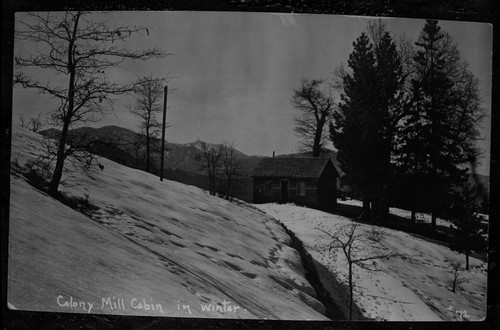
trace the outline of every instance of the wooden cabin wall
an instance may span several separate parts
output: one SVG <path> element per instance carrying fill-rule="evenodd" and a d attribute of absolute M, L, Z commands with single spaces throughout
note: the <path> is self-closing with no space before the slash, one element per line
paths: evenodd
<path fill-rule="evenodd" d="M 281 198 L 281 181 L 284 180 L 288 181 L 288 202 L 315 207 L 319 207 L 318 184 L 318 180 L 314 179 L 287 179 L 265 178 L 254 178 L 254 202 L 257 203 L 283 202 Z M 303 196 L 299 195 L 301 182 L 305 185 L 305 195 Z"/>

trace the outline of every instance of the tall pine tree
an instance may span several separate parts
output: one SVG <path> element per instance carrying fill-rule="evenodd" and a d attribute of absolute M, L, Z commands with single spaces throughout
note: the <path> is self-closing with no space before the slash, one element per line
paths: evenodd
<path fill-rule="evenodd" d="M 342 88 L 341 101 L 333 116 L 333 120 L 330 125 L 330 133 L 332 141 L 338 151 L 337 156 L 345 175 L 345 181 L 353 190 L 356 195 L 363 200 L 363 214 L 368 215 L 371 210 L 370 205 L 373 194 L 371 190 L 373 174 L 371 170 L 372 159 L 376 154 L 370 144 L 373 140 L 374 131 L 371 122 L 370 110 L 375 101 L 371 94 L 376 82 L 374 69 L 375 61 L 371 43 L 367 35 L 363 33 L 353 44 L 355 50 L 349 55 L 348 65 L 352 72 L 351 74 L 345 74 L 341 77 L 342 81 Z"/>
<path fill-rule="evenodd" d="M 401 90 L 403 83 L 401 61 L 395 44 L 383 25 L 379 22 L 377 35 L 372 34 L 373 44 L 364 32 L 354 43 L 354 49 L 349 58 L 348 64 L 351 72 L 342 75 L 341 90 L 341 102 L 338 109 L 334 114 L 334 119 L 330 126 L 330 133 L 332 141 L 338 150 L 338 157 L 344 172 L 346 181 L 363 200 L 364 214 L 373 216 L 373 221 L 381 222 L 388 216 L 388 188 L 392 171 L 391 157 L 395 141 L 394 136 L 397 125 L 402 116 L 402 109 L 400 105 L 402 96 Z"/>
<path fill-rule="evenodd" d="M 412 211 L 428 212 L 432 214 L 432 224 L 435 229 L 437 216 L 445 212 L 455 186 L 459 186 L 467 172 L 466 165 L 477 162 L 479 154 L 475 144 L 479 136 L 477 124 L 482 117 L 482 110 L 479 106 L 479 99 L 476 80 L 467 68 L 467 64 L 461 60 L 458 48 L 449 35 L 441 31 L 437 21 L 428 19 L 416 43 L 417 50 L 414 57 L 414 75 L 412 79 L 412 105 L 401 129 L 400 146 L 396 154 L 400 171 L 404 176 L 403 183 L 413 188 L 407 199 L 414 199 L 410 202 Z"/>
<path fill-rule="evenodd" d="M 380 152 L 378 166 L 380 170 L 376 175 L 378 176 L 377 189 L 373 202 L 375 221 L 380 222 L 384 220 L 389 214 L 389 193 L 393 178 L 394 172 L 392 161 L 392 156 L 395 148 L 397 128 L 399 122 L 405 113 L 405 109 L 402 105 L 404 101 L 403 87 L 405 82 L 402 63 L 398 50 L 389 33 L 385 31 L 385 27 L 380 21 L 374 25 L 380 27 L 376 30 L 381 33 L 377 38 L 372 37 L 375 47 L 376 69 L 376 88 L 373 92 L 376 96 L 374 124 L 376 124 L 377 134 L 377 142 L 379 146 L 378 152 Z"/>

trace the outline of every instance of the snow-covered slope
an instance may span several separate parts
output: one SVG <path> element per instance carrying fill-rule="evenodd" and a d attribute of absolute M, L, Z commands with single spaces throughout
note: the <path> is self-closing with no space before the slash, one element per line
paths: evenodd
<path fill-rule="evenodd" d="M 456 294 L 449 290 L 451 280 L 453 276 L 449 264 L 454 261 L 464 262 L 464 257 L 446 247 L 413 236 L 404 232 L 376 227 L 383 233 L 379 242 L 364 239 L 359 241 L 359 246 L 367 255 L 374 254 L 400 253 L 405 257 L 375 260 L 381 271 L 371 272 L 355 266 L 355 280 L 354 301 L 362 309 L 365 316 L 379 320 L 404 321 L 470 320 L 475 321 L 484 319 L 486 315 L 487 276 L 485 263 L 475 258 L 471 258 L 471 270 L 460 273 L 460 278 L 468 280 Z M 255 206 L 281 221 L 303 241 L 306 249 L 319 264 L 325 266 L 316 268 L 324 270 L 320 275 L 325 288 L 338 299 L 344 299 L 347 307 L 347 296 L 339 296 L 334 286 L 329 286 L 328 278 L 335 274 L 341 280 L 346 281 L 348 274 L 344 255 L 340 249 L 329 253 L 330 238 L 323 231 L 335 233 L 339 226 L 353 222 L 344 217 L 293 205 L 264 204 Z M 356 232 L 367 238 L 373 227 L 369 225 L 360 225 Z"/>
<path fill-rule="evenodd" d="M 64 174 L 65 185 L 60 188 L 67 195 L 88 198 L 89 202 L 99 208 L 89 218 L 30 186 L 15 170 L 11 176 L 8 299 L 10 308 L 40 311 L 194 317 L 294 319 L 327 319 L 321 313 L 324 308 L 314 297 L 314 291 L 306 280 L 297 252 L 288 246 L 290 239 L 276 220 L 249 207 L 241 206 L 216 198 L 197 188 L 170 181 L 160 182 L 158 177 L 100 158 L 99 162 L 105 167 L 103 171 L 96 167 L 85 173 L 80 171 Z M 12 161 L 22 166 L 40 152 L 40 135 L 14 127 L 12 142 Z"/>

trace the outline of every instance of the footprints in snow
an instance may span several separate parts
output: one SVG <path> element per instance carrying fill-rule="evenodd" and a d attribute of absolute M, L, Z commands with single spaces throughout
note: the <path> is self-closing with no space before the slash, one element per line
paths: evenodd
<path fill-rule="evenodd" d="M 150 243 L 166 245 L 171 244 L 179 248 L 188 248 L 190 244 L 185 243 L 183 237 L 164 228 L 160 228 L 154 223 L 141 219 L 135 215 L 131 215 L 114 206 L 109 206 L 106 208 L 100 209 L 92 215 L 92 219 L 107 227 L 112 228 L 122 235 L 134 241 L 149 250 L 152 250 L 139 241 L 146 241 Z M 218 263 L 227 268 L 238 272 L 251 279 L 254 279 L 259 275 L 245 270 L 236 263 L 225 260 L 218 261 L 210 252 L 194 251 L 199 255 L 213 262 Z M 257 266 L 268 268 L 268 262 L 276 263 L 279 258 L 279 252 L 282 248 L 282 244 L 278 244 L 272 248 L 269 254 L 269 259 L 262 262 L 251 260 L 250 263 Z M 205 244 L 193 243 L 202 249 L 217 253 L 222 252 L 218 248 Z M 244 261 L 245 259 L 239 255 L 232 253 L 224 253 L 230 257 L 239 260 Z M 164 258 L 162 257 L 158 260 L 165 262 L 169 269 L 172 265 Z M 163 239 L 157 235 L 163 234 L 168 236 L 168 239 Z M 173 273 L 177 273 L 181 270 L 170 269 Z M 181 222 L 173 217 L 170 221 L 177 222 Z M 140 231 L 145 231 L 144 235 L 141 235 Z M 156 237 L 151 234 L 157 233 Z"/>
<path fill-rule="evenodd" d="M 219 260 L 211 256 L 200 251 L 195 252 L 201 256 L 215 263 L 238 272 L 247 277 L 251 279 L 255 279 L 258 275 L 254 273 L 242 270 L 244 269 L 237 264 L 224 260 Z M 219 250 L 215 248 L 209 246 L 205 246 L 201 244 L 195 243 L 198 246 L 210 249 L 210 250 L 218 252 Z M 241 256 L 229 253 L 225 254 L 235 259 L 244 260 Z M 255 265 L 263 266 L 263 265 L 253 260 L 249 262 Z"/>
<path fill-rule="evenodd" d="M 233 254 L 229 253 L 226 253 L 227 255 L 231 257 L 240 259 L 241 260 L 245 260 L 245 259 L 238 255 Z"/>
<path fill-rule="evenodd" d="M 223 263 L 224 264 L 232 269 L 237 271 L 241 271 L 243 269 L 240 267 L 239 266 L 227 261 L 222 261 Z"/>
<path fill-rule="evenodd" d="M 283 245 L 281 244 L 277 244 L 270 250 L 269 255 L 269 260 L 266 260 L 274 263 L 276 263 L 279 259 L 279 252 L 281 252 L 283 248 Z"/>
<path fill-rule="evenodd" d="M 216 248 L 208 245 L 198 244 L 200 243 L 193 243 L 196 245 L 200 247 L 209 249 L 215 252 L 217 252 L 220 250 Z"/>
<path fill-rule="evenodd" d="M 196 253 L 201 256 L 208 259 L 212 260 L 212 257 L 199 251 L 196 252 Z"/>
<path fill-rule="evenodd" d="M 181 248 L 185 248 L 186 246 L 182 244 L 172 240 L 170 240 L 171 243 Z"/>
<path fill-rule="evenodd" d="M 183 239 L 184 238 L 180 236 L 167 230 L 163 228 L 160 228 L 160 231 L 167 235 L 172 236 L 174 236 L 179 239 Z"/>
<path fill-rule="evenodd" d="M 174 237 L 179 240 L 183 240 L 183 237 L 163 228 L 160 228 L 155 224 L 140 218 L 135 215 L 131 215 L 122 211 L 118 208 L 113 206 L 109 206 L 104 209 L 100 209 L 92 215 L 92 219 L 100 223 L 105 226 L 110 227 L 126 237 L 144 240 L 156 244 L 167 244 L 171 243 L 182 248 L 186 247 L 186 245 L 171 239 L 165 240 L 158 236 L 154 237 L 151 234 L 160 232 L 170 237 Z M 176 218 L 168 220 L 179 222 Z M 144 235 L 139 235 L 141 231 L 145 231 Z"/>

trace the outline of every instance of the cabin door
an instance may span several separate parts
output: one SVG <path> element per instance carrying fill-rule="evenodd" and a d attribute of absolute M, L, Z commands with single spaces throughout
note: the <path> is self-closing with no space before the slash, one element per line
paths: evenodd
<path fill-rule="evenodd" d="M 281 180 L 281 184 L 280 186 L 281 190 L 280 197 L 281 197 L 280 199 L 282 203 L 287 203 L 288 201 L 288 181 L 286 180 Z"/>

